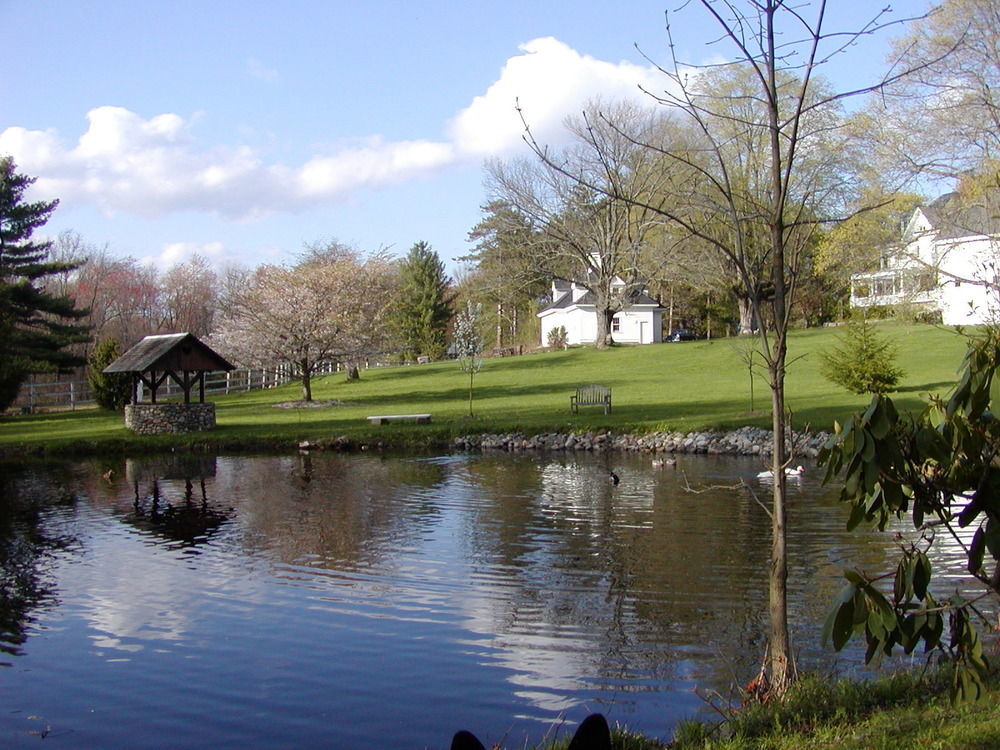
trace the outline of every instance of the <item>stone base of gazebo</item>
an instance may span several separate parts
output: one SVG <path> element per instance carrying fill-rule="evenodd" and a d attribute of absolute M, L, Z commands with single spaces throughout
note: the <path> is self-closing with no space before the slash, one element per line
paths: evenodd
<path fill-rule="evenodd" d="M 144 435 L 163 434 L 174 434 L 210 430 L 216 426 L 215 403 L 162 403 L 154 404 L 148 403 L 130 404 L 125 406 L 125 426 L 135 433 Z"/>

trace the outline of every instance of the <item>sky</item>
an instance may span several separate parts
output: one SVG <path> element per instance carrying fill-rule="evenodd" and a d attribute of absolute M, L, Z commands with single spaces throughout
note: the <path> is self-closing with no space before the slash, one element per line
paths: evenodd
<path fill-rule="evenodd" d="M 305 244 L 337 240 L 367 253 L 383 247 L 401 256 L 417 241 L 427 241 L 454 273 L 457 259 L 471 251 L 467 233 L 482 218 L 484 161 L 528 156 L 516 107 L 519 103 L 538 140 L 558 147 L 564 137 L 563 121 L 595 99 L 650 101 L 639 87 L 660 91 L 667 85 L 656 65 L 669 63 L 665 18 L 669 18 L 677 56 L 694 63 L 718 60 L 728 53 L 716 43 L 717 28 L 695 2 L 679 0 L 600 2 L 393 0 L 239 0 L 0 0 L 4 74 L 0 80 L 0 154 L 12 154 L 21 172 L 38 178 L 29 197 L 61 200 L 43 233 L 77 232 L 86 243 L 166 269 L 199 253 L 217 266 L 292 262 Z M 866 40 L 831 62 L 825 72 L 839 85 L 865 85 L 879 77 L 892 33 Z M 830 28 L 853 27 L 889 3 L 885 0 L 830 0 Z M 895 0 L 889 18 L 912 16 L 926 10 L 926 0 Z"/>

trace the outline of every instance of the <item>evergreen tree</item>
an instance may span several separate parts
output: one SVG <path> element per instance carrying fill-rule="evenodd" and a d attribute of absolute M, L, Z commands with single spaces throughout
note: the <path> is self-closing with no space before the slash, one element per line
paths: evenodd
<path fill-rule="evenodd" d="M 44 286 L 45 278 L 74 269 L 76 265 L 49 261 L 50 241 L 35 242 L 31 240 L 33 232 L 46 223 L 59 201 L 26 202 L 23 196 L 35 179 L 16 172 L 16 165 L 10 157 L 0 157 L 0 410 L 9 407 L 27 376 L 32 373 L 62 370 L 84 364 L 84 358 L 65 350 L 68 345 L 89 341 L 86 326 L 78 322 L 87 313 L 76 309 L 71 299 L 49 293 Z"/>
<path fill-rule="evenodd" d="M 409 360 L 421 355 L 438 358 L 444 354 L 447 346 L 447 327 L 452 314 L 448 280 L 442 261 L 426 242 L 421 241 L 414 244 L 400 266 L 401 286 L 397 311 L 398 328 L 403 357 Z"/>
<path fill-rule="evenodd" d="M 131 376 L 127 373 L 104 373 L 103 369 L 119 358 L 122 353 L 118 340 L 112 336 L 96 344 L 88 360 L 88 380 L 93 398 L 100 407 L 107 410 L 120 411 L 131 400 Z"/>
<path fill-rule="evenodd" d="M 840 346 L 822 355 L 823 373 L 825 378 L 853 393 L 860 394 L 883 394 L 895 387 L 904 373 L 894 365 L 896 350 L 890 342 L 880 337 L 871 321 L 863 320 L 849 322 L 840 340 Z"/>

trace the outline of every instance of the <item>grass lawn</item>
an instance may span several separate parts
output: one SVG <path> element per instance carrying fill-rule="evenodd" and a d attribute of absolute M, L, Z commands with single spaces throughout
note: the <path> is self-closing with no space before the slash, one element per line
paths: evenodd
<path fill-rule="evenodd" d="M 980 702 L 952 706 L 947 695 L 950 679 L 947 671 L 936 672 L 932 670 L 926 679 L 915 673 L 898 674 L 860 683 L 836 682 L 810 677 L 795 685 L 783 702 L 767 706 L 753 705 L 736 713 L 731 723 L 724 724 L 715 731 L 711 725 L 683 722 L 675 731 L 673 747 L 679 750 L 806 750 L 823 748 L 829 750 L 924 748 L 939 750 L 983 750 L 1000 747 L 1000 715 L 995 708 L 999 697 L 996 673 L 987 680 L 987 691 Z"/>
<path fill-rule="evenodd" d="M 401 445 L 429 444 L 476 432 L 536 432 L 609 429 L 615 432 L 728 428 L 749 424 L 769 425 L 769 394 L 762 372 L 754 376 L 754 402 L 751 410 L 749 373 L 740 353 L 747 342 L 731 339 L 617 348 L 601 351 L 584 348 L 486 360 L 474 380 L 473 418 L 468 416 L 468 377 L 455 362 L 365 370 L 360 380 L 349 383 L 341 373 L 314 381 L 314 400 L 336 402 L 322 408 L 274 408 L 274 404 L 300 398 L 298 384 L 216 398 L 218 428 L 209 433 L 153 438 L 134 437 L 123 428 L 121 415 L 92 410 L 6 417 L 0 423 L 0 450 L 8 453 L 158 450 L 171 447 L 264 448 L 345 436 L 355 441 L 381 441 Z M 790 337 L 786 391 L 795 426 L 823 430 L 869 401 L 846 392 L 821 377 L 821 353 L 837 343 L 837 328 L 797 330 Z M 898 364 L 906 372 L 895 398 L 902 409 L 921 409 L 925 392 L 945 392 L 952 384 L 966 347 L 963 337 L 944 327 L 887 323 L 878 329 L 898 345 Z M 598 408 L 581 409 L 579 416 L 569 413 L 569 397 L 576 386 L 597 382 L 613 388 L 613 411 L 607 416 Z M 370 414 L 432 413 L 431 425 L 395 424 L 377 427 L 364 420 Z"/>

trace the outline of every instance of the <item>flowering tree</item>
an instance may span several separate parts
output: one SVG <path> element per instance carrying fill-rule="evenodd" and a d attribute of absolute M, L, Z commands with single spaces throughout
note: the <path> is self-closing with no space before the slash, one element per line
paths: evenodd
<path fill-rule="evenodd" d="M 351 363 L 382 351 L 391 296 L 389 290 L 394 278 L 388 257 L 380 252 L 365 258 L 355 251 L 339 246 L 332 252 L 312 252 L 293 266 L 262 266 L 252 272 L 230 274 L 222 310 L 222 324 L 213 340 L 226 355 L 245 365 L 289 364 L 301 382 L 303 400 L 312 401 L 311 377 L 320 364 L 333 361 Z"/>
<path fill-rule="evenodd" d="M 456 316 L 454 336 L 454 346 L 462 371 L 469 373 L 469 417 L 473 416 L 472 408 L 474 375 L 482 368 L 483 337 L 479 334 L 478 328 L 482 313 L 482 305 L 468 301 L 465 309 Z"/>

